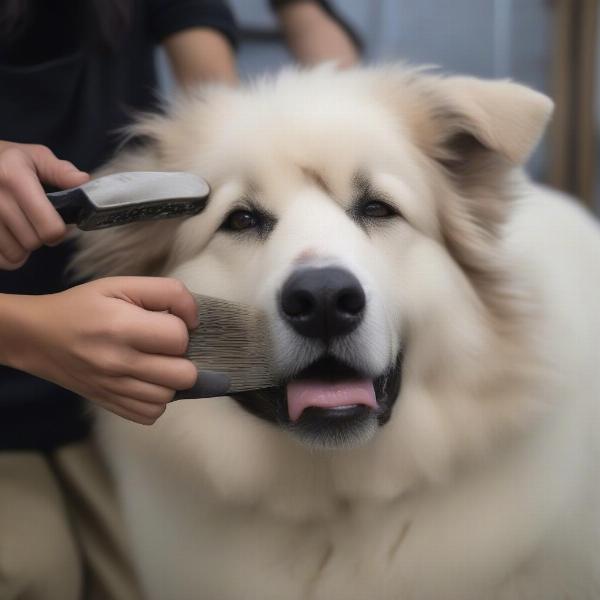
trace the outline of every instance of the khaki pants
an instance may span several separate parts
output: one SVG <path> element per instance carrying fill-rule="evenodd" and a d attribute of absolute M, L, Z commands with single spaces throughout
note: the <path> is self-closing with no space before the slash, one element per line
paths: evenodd
<path fill-rule="evenodd" d="M 141 598 L 128 560 L 123 530 L 108 476 L 91 441 L 66 446 L 48 455 L 34 452 L 0 452 L 0 600 L 137 600 Z"/>

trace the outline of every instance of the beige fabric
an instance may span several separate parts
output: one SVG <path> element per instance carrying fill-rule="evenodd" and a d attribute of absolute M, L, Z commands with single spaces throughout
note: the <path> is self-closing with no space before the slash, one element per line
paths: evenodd
<path fill-rule="evenodd" d="M 5 600 L 74 600 L 80 599 L 83 584 L 80 558 L 69 523 L 64 500 L 55 478 L 44 457 L 35 453 L 16 453 L 0 452 L 0 599 Z"/>
<path fill-rule="evenodd" d="M 91 442 L 67 445 L 47 457 L 37 453 L 13 452 L 0 452 L 0 600 L 137 600 L 141 599 L 128 561 L 123 531 L 108 475 Z"/>
<path fill-rule="evenodd" d="M 62 482 L 69 504 L 70 511 L 83 555 L 87 566 L 87 592 L 84 600 L 137 600 L 141 598 L 128 557 L 127 545 L 124 530 L 108 472 L 92 442 L 68 445 L 55 452 L 53 459 L 56 471 Z"/>

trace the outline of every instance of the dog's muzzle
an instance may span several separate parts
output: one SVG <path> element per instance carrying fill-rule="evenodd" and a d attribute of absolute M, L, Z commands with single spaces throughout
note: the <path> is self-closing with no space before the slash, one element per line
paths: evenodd
<path fill-rule="evenodd" d="M 401 354 L 386 371 L 375 376 L 362 370 L 360 353 L 363 346 L 359 330 L 367 309 L 366 294 L 359 280 L 347 270 L 337 267 L 303 268 L 291 274 L 282 287 L 278 298 L 280 318 L 296 333 L 297 349 L 300 356 L 303 345 L 312 347 L 313 358 L 309 364 L 291 376 L 283 379 L 278 387 L 239 394 L 233 397 L 248 410 L 256 415 L 279 424 L 310 445 L 321 447 L 353 446 L 369 439 L 377 428 L 389 419 L 392 407 L 399 392 L 401 379 Z M 341 342 L 356 350 L 354 360 L 351 352 L 342 360 L 335 355 L 335 346 Z M 315 359 L 314 348 L 320 348 Z"/>

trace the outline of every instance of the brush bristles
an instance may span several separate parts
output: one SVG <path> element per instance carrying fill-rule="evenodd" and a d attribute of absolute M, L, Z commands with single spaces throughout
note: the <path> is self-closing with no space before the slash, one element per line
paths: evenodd
<path fill-rule="evenodd" d="M 230 393 L 275 386 L 277 381 L 272 371 L 271 346 L 268 336 L 268 328 L 265 314 L 251 307 L 208 296 L 193 294 L 198 306 L 199 327 L 191 332 L 187 355 L 194 363 L 199 371 L 208 370 L 226 373 L 231 377 Z"/>

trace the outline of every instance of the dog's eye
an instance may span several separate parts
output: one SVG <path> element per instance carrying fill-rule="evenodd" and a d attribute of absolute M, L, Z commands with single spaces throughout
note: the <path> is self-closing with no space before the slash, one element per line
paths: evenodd
<path fill-rule="evenodd" d="M 241 231 L 251 229 L 257 227 L 258 223 L 258 218 L 253 212 L 246 210 L 235 210 L 227 216 L 222 225 L 222 229 L 233 231 Z"/>
<path fill-rule="evenodd" d="M 394 216 L 396 213 L 389 205 L 381 201 L 375 200 L 370 200 L 363 205 L 361 209 L 361 213 L 363 217 L 372 218 L 384 218 Z"/>

